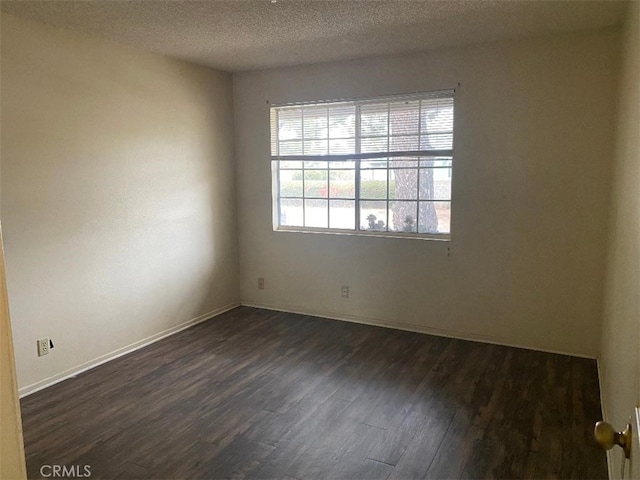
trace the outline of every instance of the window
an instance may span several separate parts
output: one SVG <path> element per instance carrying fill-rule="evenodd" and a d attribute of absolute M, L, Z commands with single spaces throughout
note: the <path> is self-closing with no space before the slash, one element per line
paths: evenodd
<path fill-rule="evenodd" d="M 273 180 L 274 228 L 278 230 L 319 231 L 382 235 L 448 238 L 450 234 L 454 101 L 452 90 L 365 100 L 277 106 L 271 107 L 271 144 Z"/>

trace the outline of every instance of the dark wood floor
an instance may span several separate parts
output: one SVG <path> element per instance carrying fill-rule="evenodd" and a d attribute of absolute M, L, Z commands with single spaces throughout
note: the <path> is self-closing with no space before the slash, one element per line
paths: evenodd
<path fill-rule="evenodd" d="M 242 307 L 21 400 L 29 478 L 40 478 L 41 465 L 90 466 L 91 479 L 258 478 L 306 479 L 529 478 L 607 478 L 604 453 L 591 441 L 592 424 L 601 418 L 596 361 L 315 318 Z"/>

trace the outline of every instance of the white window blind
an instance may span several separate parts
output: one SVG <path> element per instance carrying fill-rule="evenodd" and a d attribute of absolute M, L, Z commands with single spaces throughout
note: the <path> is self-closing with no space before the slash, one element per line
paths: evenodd
<path fill-rule="evenodd" d="M 370 100 L 273 107 L 271 111 L 271 150 L 272 160 L 309 160 L 309 157 L 322 156 L 324 160 L 339 160 L 361 158 L 380 158 L 388 156 L 428 156 L 451 155 L 453 147 L 453 90 L 434 92 L 418 96 L 398 97 Z"/>
<path fill-rule="evenodd" d="M 274 207 L 277 211 L 275 229 L 332 230 L 356 231 L 360 233 L 426 235 L 450 235 L 451 186 L 453 150 L 454 90 L 362 100 L 278 106 L 271 107 L 271 156 L 274 174 Z"/>

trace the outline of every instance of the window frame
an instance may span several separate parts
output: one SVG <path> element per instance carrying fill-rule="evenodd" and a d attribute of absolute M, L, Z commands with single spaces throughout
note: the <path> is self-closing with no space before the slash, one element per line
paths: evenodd
<path fill-rule="evenodd" d="M 416 202 L 416 222 L 419 222 L 420 202 L 449 203 L 450 213 L 453 209 L 453 175 L 455 131 L 456 88 L 406 94 L 399 94 L 365 98 L 273 104 L 268 103 L 270 116 L 271 143 L 272 199 L 272 212 L 273 230 L 277 232 L 367 236 L 389 238 L 407 238 L 442 241 L 450 241 L 452 237 L 451 212 L 448 232 L 419 232 L 418 224 L 415 232 L 389 230 L 390 202 L 397 201 Z M 389 108 L 394 103 L 426 100 L 432 98 L 450 98 L 452 105 L 451 136 L 450 149 L 429 149 L 401 151 L 392 150 L 388 147 L 384 152 L 361 153 L 361 139 L 369 137 L 361 133 L 361 106 L 369 104 L 389 103 Z M 279 153 L 280 141 L 277 134 L 274 140 L 274 117 L 276 125 L 280 117 L 273 113 L 289 108 L 322 107 L 328 108 L 341 104 L 347 105 L 352 104 L 355 108 L 355 153 L 318 155 L 283 155 Z M 328 191 L 326 197 L 308 197 L 305 193 L 305 172 L 310 170 L 327 171 L 327 185 L 329 189 L 331 171 L 349 170 L 354 172 L 354 198 L 331 197 Z M 281 224 L 281 214 L 282 200 L 301 200 L 304 215 L 306 200 L 322 200 L 327 202 L 327 227 L 318 227 Z M 381 167 L 386 173 L 387 194 L 385 198 L 375 199 L 361 199 L 361 172 L 372 168 L 362 168 L 362 161 L 371 161 L 377 158 L 386 161 L 386 167 Z M 449 199 L 420 199 L 419 179 L 423 169 L 442 169 L 448 169 L 450 184 Z M 416 171 L 418 185 L 416 198 L 408 199 L 390 198 L 390 172 L 399 168 Z M 301 162 L 302 182 L 301 196 L 281 197 L 281 184 L 280 171 L 297 169 L 281 169 L 281 162 Z M 370 230 L 362 228 L 361 217 L 362 202 L 375 201 L 386 202 L 386 230 Z M 354 205 L 354 229 L 330 227 L 330 200 L 339 200 L 352 201 Z M 394 157 L 402 161 L 415 157 L 416 167 L 392 167 L 390 163 Z M 331 169 L 331 162 L 354 162 L 353 169 Z M 423 162 L 436 162 L 447 158 L 449 165 L 439 166 L 435 165 L 423 166 Z M 421 129 L 422 111 L 420 106 L 417 134 L 419 141 L 423 134 Z M 305 167 L 305 162 L 326 162 L 326 167 Z M 387 146 L 391 138 L 404 135 L 391 135 L 388 127 L 386 135 L 379 137 L 387 139 Z M 301 141 L 304 145 L 305 138 L 303 130 Z M 331 141 L 328 133 L 326 141 Z M 276 147 L 275 155 L 273 149 L 275 143 Z"/>

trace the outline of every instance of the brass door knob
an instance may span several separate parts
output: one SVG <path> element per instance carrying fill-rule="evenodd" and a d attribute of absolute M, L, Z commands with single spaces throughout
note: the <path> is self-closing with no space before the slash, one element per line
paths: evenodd
<path fill-rule="evenodd" d="M 608 422 L 600 421 L 595 424 L 594 433 L 594 437 L 597 442 L 603 449 L 607 450 L 611 449 L 615 445 L 619 445 L 623 450 L 626 458 L 630 458 L 632 438 L 631 425 L 627 423 L 625 430 L 621 432 L 616 432 Z"/>

